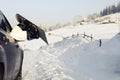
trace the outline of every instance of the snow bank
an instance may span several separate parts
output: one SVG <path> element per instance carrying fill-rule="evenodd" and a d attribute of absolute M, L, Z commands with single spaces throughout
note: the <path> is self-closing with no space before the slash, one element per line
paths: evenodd
<path fill-rule="evenodd" d="M 25 51 L 25 53 L 23 65 L 23 80 L 73 80 L 70 76 L 66 76 L 68 75 L 64 73 L 63 70 L 66 68 L 64 67 L 63 69 L 62 64 L 54 55 L 50 54 L 44 50 L 39 50 L 37 51 Z"/>
<path fill-rule="evenodd" d="M 120 40 L 119 25 L 117 24 L 107 24 L 101 25 L 92 24 L 88 25 L 85 25 L 72 27 L 68 27 L 61 29 L 53 31 L 52 30 L 53 35 L 49 35 L 47 34 L 49 45 L 46 46 L 43 41 L 40 40 L 42 39 L 33 40 L 19 43 L 24 50 L 24 54 L 23 71 L 23 80 L 120 80 L 120 48 Z M 91 41 L 91 40 L 87 38 L 83 38 L 81 34 L 83 34 L 84 32 L 88 35 L 92 34 L 94 38 L 95 39 Z M 100 48 L 98 39 L 102 39 L 102 45 Z M 78 34 L 80 35 L 75 35 Z"/>
<path fill-rule="evenodd" d="M 120 55 L 119 51 L 120 53 L 119 47 L 120 49 L 120 36 L 118 35 L 109 41 L 103 44 L 102 47 L 99 47 L 98 42 L 96 41 L 93 42 L 82 46 L 79 46 L 71 47 L 60 56 L 59 57 L 60 60 L 64 62 L 63 63 L 69 68 L 72 69 L 72 72 L 65 72 L 67 73 L 71 76 L 76 80 L 118 80 L 120 79 L 119 74 L 120 76 Z"/>
<path fill-rule="evenodd" d="M 25 50 L 25 54 L 23 66 L 23 80 L 27 80 L 25 79 L 32 80 L 120 80 L 120 52 L 120 34 L 117 34 L 116 36 L 102 44 L 102 47 L 99 47 L 99 42 L 97 41 L 89 42 L 88 44 L 88 41 L 80 36 L 76 36 L 68 38 L 57 43 L 49 45 L 50 46 L 45 46 L 35 51 Z"/>

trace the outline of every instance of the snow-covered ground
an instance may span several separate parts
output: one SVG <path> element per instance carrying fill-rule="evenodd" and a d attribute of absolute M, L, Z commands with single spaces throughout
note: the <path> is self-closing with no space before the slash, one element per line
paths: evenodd
<path fill-rule="evenodd" d="M 120 13 L 116 13 L 108 15 L 102 17 L 96 18 L 95 21 L 99 23 L 120 23 Z"/>
<path fill-rule="evenodd" d="M 88 25 L 72 26 L 67 26 L 67 27 L 52 31 L 51 31 L 47 33 L 46 33 L 49 45 L 50 44 L 51 44 L 55 43 L 59 41 L 61 41 L 65 38 L 69 37 L 73 35 L 78 35 L 76 34 L 83 35 L 85 33 L 86 35 L 91 36 L 92 34 L 93 40 L 104 39 L 109 39 L 116 35 L 116 32 L 117 34 L 120 30 L 120 24 L 101 24 L 103 25 L 97 24 L 88 24 Z M 27 49 L 34 50 L 38 49 L 42 46 L 47 45 L 40 39 L 37 39 L 29 41 L 21 42 L 19 44 L 22 48 L 23 49 Z M 49 35 L 50 32 L 52 35 Z"/>
<path fill-rule="evenodd" d="M 120 32 L 119 34 L 120 29 L 118 24 L 106 24 L 98 25 L 94 24 L 90 24 L 88 25 L 84 25 L 72 27 L 73 26 L 68 26 L 68 27 L 46 33 L 48 39 L 49 45 L 45 45 L 45 44 L 41 39 L 23 42 L 19 43 L 24 50 L 24 54 L 23 71 L 23 80 L 120 80 Z M 93 36 L 93 40 L 91 42 L 91 39 L 86 37 L 84 39 L 82 34 L 85 32 L 86 35 Z M 99 39 L 102 39 L 102 45 L 100 48 L 99 45 Z M 53 35 L 48 35 L 50 33 Z"/>

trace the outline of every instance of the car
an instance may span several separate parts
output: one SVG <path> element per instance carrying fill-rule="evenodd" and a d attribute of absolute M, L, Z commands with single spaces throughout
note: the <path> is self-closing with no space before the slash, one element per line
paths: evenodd
<path fill-rule="evenodd" d="M 10 35 L 10 33 L 12 30 L 12 28 L 7 19 L 1 11 L 0 12 L 0 80 L 22 80 L 22 68 L 23 58 L 24 56 L 23 51 L 18 44 L 19 41 L 14 38 Z M 48 44 L 45 34 L 45 32 L 41 29 L 39 28 L 34 24 L 26 19 L 20 15 L 17 14 L 16 16 L 19 23 L 20 19 L 21 21 L 21 22 L 25 22 L 26 20 L 26 24 L 24 23 L 22 24 L 24 25 L 19 27 L 27 31 L 27 36 L 28 40 L 31 40 L 32 39 L 41 37 L 44 41 Z M 28 29 L 25 27 L 30 27 L 30 29 Z M 22 28 L 23 26 L 24 28 Z M 33 30 L 30 30 L 31 29 Z"/>
<path fill-rule="evenodd" d="M 11 32 L 12 28 L 4 15 L 0 10 L 0 80 L 18 80 L 22 78 L 21 73 L 22 75 L 22 71 L 23 55 L 23 51 L 19 46 L 14 38 L 11 37 L 9 33 Z"/>

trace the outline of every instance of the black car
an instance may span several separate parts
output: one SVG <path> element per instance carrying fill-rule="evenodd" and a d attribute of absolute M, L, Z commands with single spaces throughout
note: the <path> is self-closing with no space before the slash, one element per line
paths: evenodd
<path fill-rule="evenodd" d="M 10 36 L 10 32 L 12 31 L 12 28 L 6 18 L 0 10 L 0 80 L 21 80 L 22 78 L 22 71 L 23 55 L 23 51 L 19 46 L 17 43 L 18 41 L 14 39 L 14 38 Z M 31 38 L 37 38 L 41 37 L 47 44 L 47 40 L 45 34 L 43 30 L 39 28 L 31 22 L 26 19 L 18 14 L 16 16 L 19 23 L 20 24 L 22 24 L 22 26 L 20 26 L 22 29 L 27 31 L 28 37 L 28 41 Z M 29 27 L 30 29 L 29 29 L 25 27 Z M 30 30 L 31 28 L 33 30 Z"/>

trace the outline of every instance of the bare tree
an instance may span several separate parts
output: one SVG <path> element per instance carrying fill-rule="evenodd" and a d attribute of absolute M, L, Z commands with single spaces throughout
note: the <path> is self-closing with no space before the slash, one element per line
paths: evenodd
<path fill-rule="evenodd" d="M 77 17 L 76 15 L 73 19 L 73 24 L 75 24 L 82 21 L 83 19 L 79 14 Z"/>
<path fill-rule="evenodd" d="M 87 19 L 90 21 L 91 21 L 101 16 L 99 15 L 101 14 L 94 13 L 89 15 L 88 15 Z"/>

